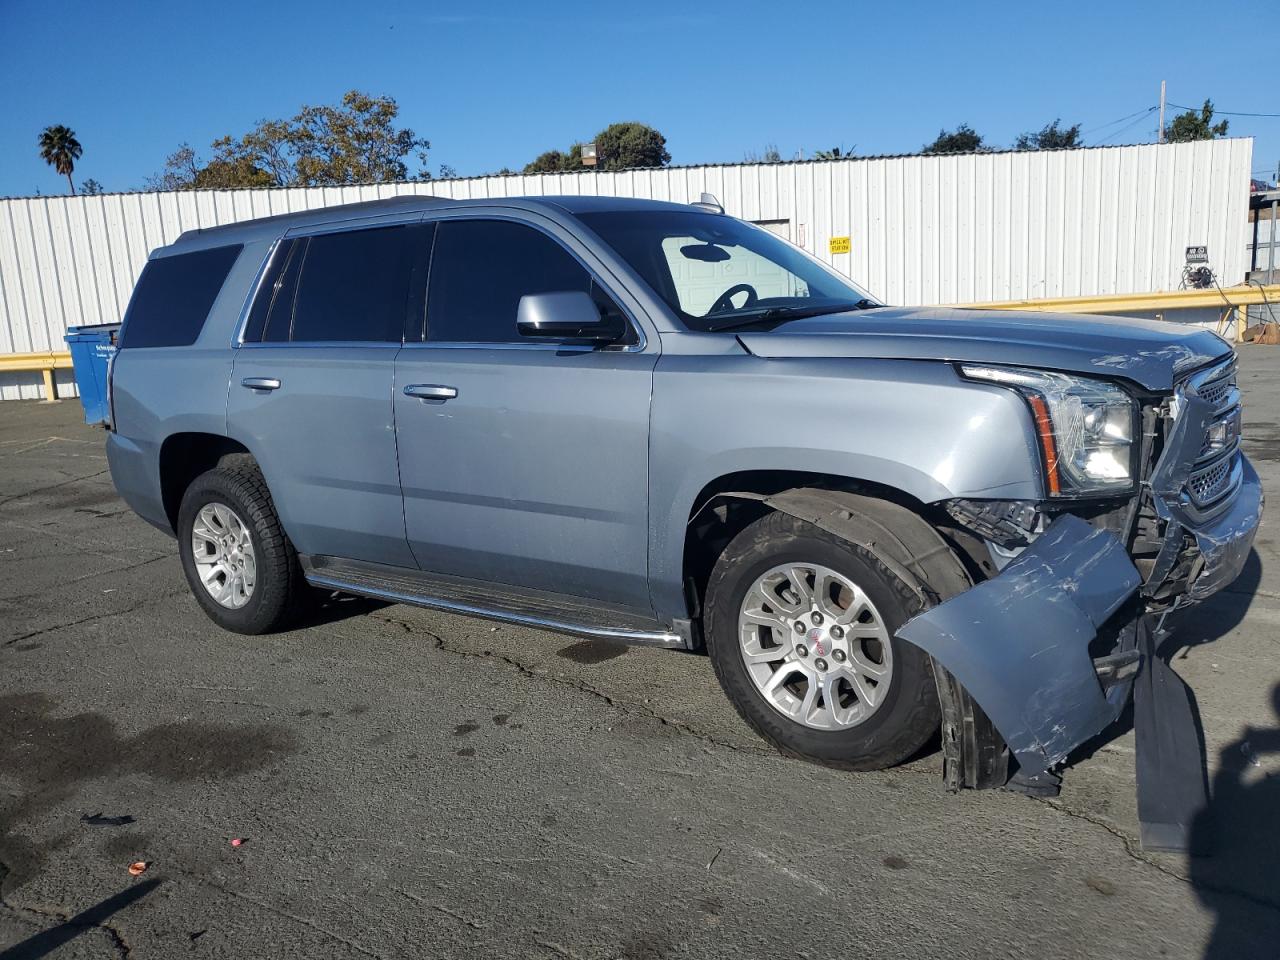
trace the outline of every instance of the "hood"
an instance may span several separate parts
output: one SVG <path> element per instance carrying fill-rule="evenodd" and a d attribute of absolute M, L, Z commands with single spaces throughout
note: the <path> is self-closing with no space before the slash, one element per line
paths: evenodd
<path fill-rule="evenodd" d="M 795 358 L 802 357 L 946 360 L 1023 366 L 1131 381 L 1150 391 L 1169 391 L 1183 374 L 1232 353 L 1229 343 L 1210 331 L 1159 321 L 1105 316 L 949 308 L 934 309 L 889 307 L 819 316 L 786 323 L 769 332 L 741 333 L 738 339 L 751 354 L 766 358 Z"/>

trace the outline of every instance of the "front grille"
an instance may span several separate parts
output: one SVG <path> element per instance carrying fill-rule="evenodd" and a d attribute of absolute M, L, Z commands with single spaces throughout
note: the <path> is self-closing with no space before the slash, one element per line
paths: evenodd
<path fill-rule="evenodd" d="M 1199 395 L 1216 408 L 1226 400 L 1235 382 L 1234 370 L 1232 370 L 1230 376 L 1202 385 L 1199 390 Z"/>
<path fill-rule="evenodd" d="M 1192 474 L 1187 485 L 1189 493 L 1197 505 L 1206 505 L 1228 491 L 1232 478 L 1233 458 L 1227 458 L 1203 470 Z"/>
<path fill-rule="evenodd" d="M 1180 415 L 1188 396 L 1197 396 L 1210 403 L 1214 409 L 1213 418 L 1201 443 L 1200 454 L 1185 482 L 1186 496 L 1197 511 L 1207 517 L 1223 507 L 1238 485 L 1239 473 L 1237 469 L 1240 413 L 1239 394 L 1236 382 L 1236 365 L 1234 357 L 1226 362 L 1192 375 L 1178 385 L 1173 406 L 1175 417 Z"/>

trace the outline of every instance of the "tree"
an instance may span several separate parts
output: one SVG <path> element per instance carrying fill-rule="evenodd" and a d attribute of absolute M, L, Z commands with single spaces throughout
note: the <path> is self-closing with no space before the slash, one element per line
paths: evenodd
<path fill-rule="evenodd" d="M 671 158 L 665 146 L 666 138 L 655 129 L 639 122 L 625 122 L 611 124 L 595 136 L 598 169 L 615 170 L 632 168 L 661 167 L 669 163 Z"/>
<path fill-rule="evenodd" d="M 744 153 L 744 162 L 749 163 L 762 163 L 769 164 L 782 162 L 782 158 L 780 152 L 775 144 L 766 144 L 763 153 L 758 153 L 754 150 Z"/>
<path fill-rule="evenodd" d="M 924 154 L 938 154 L 986 152 L 990 149 L 984 144 L 981 136 L 977 133 L 966 123 L 962 123 L 953 131 L 940 130 L 938 137 L 930 144 L 925 145 L 920 152 Z"/>
<path fill-rule="evenodd" d="M 522 172 L 526 174 L 557 173 L 571 170 L 570 155 L 557 149 L 552 149 L 541 154 L 523 168 Z M 579 145 L 577 167 L 581 166 Z"/>
<path fill-rule="evenodd" d="M 75 161 L 82 157 L 82 148 L 73 131 L 64 125 L 54 125 L 45 128 L 38 140 L 41 158 L 53 167 L 57 173 L 66 176 L 72 196 L 76 193 L 75 186 L 72 177 Z"/>
<path fill-rule="evenodd" d="M 563 152 L 556 149 L 549 150 L 541 154 L 523 168 L 521 173 L 528 174 L 571 172 L 579 172 L 583 171 L 582 156 L 582 143 L 573 143 L 568 150 Z"/>
<path fill-rule="evenodd" d="M 340 105 L 303 106 L 292 119 L 263 120 L 239 139 L 228 134 L 212 142 L 213 157 L 204 162 L 187 143 L 168 157 L 163 171 L 147 182 L 159 189 L 220 189 L 240 187 L 323 186 L 408 180 L 410 176 L 408 158 L 416 153 L 421 166 L 418 177 L 425 172 L 429 142 L 410 129 L 397 127 L 398 105 L 392 97 L 376 97 L 354 90 L 345 94 Z"/>
<path fill-rule="evenodd" d="M 847 159 L 852 157 L 855 146 L 847 150 L 841 147 L 836 147 L 825 150 L 819 150 L 814 153 L 813 159 L 818 160 L 828 160 Z"/>
<path fill-rule="evenodd" d="M 666 138 L 657 130 L 637 122 L 613 123 L 598 133 L 594 139 L 597 160 L 596 169 L 615 170 L 639 167 L 661 167 L 672 159 L 665 148 Z M 581 143 L 575 143 L 566 151 L 552 149 L 542 153 L 524 167 L 523 172 L 527 174 L 583 171 Z"/>
<path fill-rule="evenodd" d="M 1184 142 L 1213 139 L 1227 135 L 1229 121 L 1225 119 L 1213 125 L 1214 108 L 1212 102 L 1206 99 L 1200 111 L 1190 110 L 1175 116 L 1165 131 L 1165 140 L 1169 142 Z"/>
<path fill-rule="evenodd" d="M 1051 123 L 1046 125 L 1038 132 L 1021 134 L 1015 142 L 1014 150 L 1033 150 L 1066 149 L 1082 146 L 1079 123 L 1065 129 L 1060 129 L 1060 119 L 1056 119 Z"/>
<path fill-rule="evenodd" d="M 104 189 L 101 183 L 92 178 L 88 178 L 82 182 L 80 189 L 80 195 L 99 195 L 104 193 Z"/>

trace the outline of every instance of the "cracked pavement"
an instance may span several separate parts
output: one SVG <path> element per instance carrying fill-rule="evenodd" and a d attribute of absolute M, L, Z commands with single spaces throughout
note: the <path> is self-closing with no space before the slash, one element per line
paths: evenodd
<path fill-rule="evenodd" d="M 1218 856 L 1200 861 L 1139 850 L 1130 731 L 1122 728 L 1073 756 L 1060 799 L 1038 800 L 1001 792 L 945 794 L 936 752 L 881 774 L 845 774 L 777 757 L 738 720 L 702 656 L 624 647 L 358 599 L 334 601 L 303 629 L 258 639 L 219 632 L 189 596 L 172 541 L 121 508 L 105 471 L 101 432 L 82 426 L 77 402 L 0 406 L 0 957 L 494 957 L 641 958 L 714 956 L 911 957 L 1272 957 L 1280 940 L 1280 561 L 1273 518 L 1264 523 L 1251 564 L 1236 588 L 1181 618 L 1188 649 L 1174 663 L 1198 695 L 1216 804 Z M 1246 445 L 1276 505 L 1280 498 L 1280 349 L 1242 347 Z M 121 826 L 85 824 L 82 816 L 134 816 Z M 139 859 L 150 865 L 136 880 L 126 868 Z"/>

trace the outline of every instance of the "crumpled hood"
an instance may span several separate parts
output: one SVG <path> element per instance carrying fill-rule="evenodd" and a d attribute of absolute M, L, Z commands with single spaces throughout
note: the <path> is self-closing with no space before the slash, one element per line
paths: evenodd
<path fill-rule="evenodd" d="M 786 323 L 769 332 L 743 332 L 738 340 L 754 355 L 767 358 L 827 357 L 833 358 L 927 359 L 1007 364 L 1065 371 L 1094 376 L 1128 379 L 1151 391 L 1168 391 L 1184 372 L 1200 367 L 1232 352 L 1227 342 L 1210 331 L 1159 321 L 1105 316 L 974 309 L 889 307 L 819 316 Z"/>

